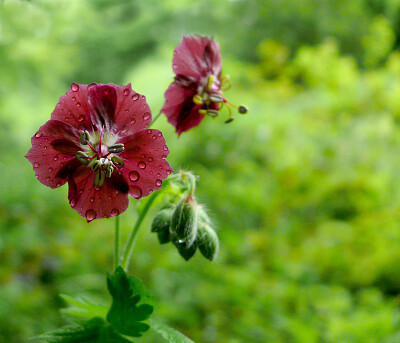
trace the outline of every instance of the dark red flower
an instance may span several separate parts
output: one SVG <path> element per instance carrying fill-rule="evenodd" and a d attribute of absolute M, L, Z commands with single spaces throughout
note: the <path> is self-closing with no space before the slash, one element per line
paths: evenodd
<path fill-rule="evenodd" d="M 176 75 L 174 80 L 165 93 L 165 102 L 161 111 L 167 116 L 169 122 L 176 128 L 176 132 L 179 134 L 196 126 L 203 120 L 205 114 L 216 115 L 221 106 L 223 99 L 221 91 L 221 58 L 219 45 L 215 40 L 199 36 L 184 36 L 179 46 L 175 48 L 173 60 L 173 70 Z"/>
<path fill-rule="evenodd" d="M 160 188 L 162 182 L 172 171 L 166 159 L 169 151 L 161 131 L 147 128 L 153 118 L 145 97 L 132 90 L 131 85 L 119 86 L 112 84 L 102 84 L 80 85 L 73 83 L 71 89 L 60 99 L 48 122 L 44 124 L 32 138 L 32 147 L 25 157 L 32 163 L 39 181 L 48 187 L 56 188 L 68 182 L 69 186 L 69 204 L 89 221 L 98 218 L 106 218 L 118 215 L 128 208 L 128 193 L 136 199 L 143 197 Z"/>

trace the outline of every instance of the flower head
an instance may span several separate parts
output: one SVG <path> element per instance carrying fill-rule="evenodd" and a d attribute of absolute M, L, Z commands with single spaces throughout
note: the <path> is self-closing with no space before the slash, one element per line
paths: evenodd
<path fill-rule="evenodd" d="M 89 221 L 98 218 L 106 218 L 118 215 L 128 208 L 128 194 L 137 199 L 147 195 L 161 187 L 162 182 L 172 171 L 166 159 L 169 151 L 161 131 L 147 128 L 152 119 L 150 108 L 146 102 L 145 97 L 133 91 L 130 84 L 126 86 L 117 86 L 113 84 L 102 84 L 80 85 L 73 83 L 70 90 L 60 99 L 48 122 L 46 122 L 32 138 L 32 147 L 26 156 L 33 166 L 39 181 L 48 187 L 56 188 L 68 182 L 69 188 L 68 198 L 71 206 Z"/>
<path fill-rule="evenodd" d="M 180 44 L 175 48 L 173 60 L 173 70 L 176 75 L 174 80 L 165 93 L 165 102 L 161 111 L 167 116 L 168 120 L 176 129 L 178 135 L 198 125 L 206 115 L 216 117 L 223 104 L 237 107 L 228 102 L 222 94 L 222 88 L 229 86 L 229 77 L 221 77 L 221 57 L 219 44 L 213 39 L 195 35 L 193 36 L 184 36 Z M 239 112 L 244 113 L 245 106 L 240 106 Z M 228 121 L 232 121 L 233 119 L 229 108 L 229 116 Z"/>

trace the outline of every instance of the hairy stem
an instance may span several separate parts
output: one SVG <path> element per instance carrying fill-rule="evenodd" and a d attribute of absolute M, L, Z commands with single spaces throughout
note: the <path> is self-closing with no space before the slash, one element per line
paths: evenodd
<path fill-rule="evenodd" d="M 115 241 L 114 260 L 114 265 L 115 269 L 118 267 L 119 263 L 119 225 L 120 221 L 119 220 L 119 216 L 116 216 L 115 225 Z"/>

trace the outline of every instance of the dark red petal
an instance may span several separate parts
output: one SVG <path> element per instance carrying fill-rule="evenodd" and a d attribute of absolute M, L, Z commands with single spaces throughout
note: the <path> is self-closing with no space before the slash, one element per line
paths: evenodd
<path fill-rule="evenodd" d="M 73 83 L 70 90 L 64 95 L 60 97 L 59 101 L 51 115 L 51 119 L 58 120 L 70 124 L 75 127 L 81 129 L 91 129 L 92 126 L 88 101 L 88 94 L 87 85 L 80 85 Z"/>
<path fill-rule="evenodd" d="M 115 123 L 114 132 L 121 136 L 127 136 L 144 129 L 148 127 L 152 120 L 151 110 L 144 96 L 139 94 L 132 90 L 131 84 L 124 86 L 116 87 L 117 97 L 117 103 L 115 115 Z"/>
<path fill-rule="evenodd" d="M 119 156 L 123 159 L 125 164 L 121 171 L 129 185 L 129 194 L 137 199 L 148 195 L 153 191 L 160 189 L 162 181 L 170 174 L 172 173 L 172 169 L 169 164 L 165 159 L 169 153 L 169 151 L 162 133 L 158 130 L 151 129 L 147 130 L 143 130 L 132 135 L 122 138 L 119 142 L 124 143 L 125 149 Z"/>
<path fill-rule="evenodd" d="M 199 79 L 206 76 L 210 73 L 215 75 L 219 75 L 221 71 L 221 60 L 219 44 L 212 39 L 209 39 L 205 37 L 195 36 L 184 36 L 180 44 L 175 49 L 173 60 L 173 70 L 175 74 L 195 77 Z"/>
<path fill-rule="evenodd" d="M 196 90 L 192 88 L 188 88 L 182 87 L 178 82 L 174 81 L 167 90 L 164 95 L 166 100 L 161 111 L 161 112 L 165 114 L 169 122 L 176 128 L 176 132 L 179 134 L 196 126 L 204 119 L 204 115 L 198 113 L 200 106 L 194 104 L 193 100 L 193 96 L 197 94 Z"/>
<path fill-rule="evenodd" d="M 128 208 L 128 186 L 126 182 L 118 172 L 114 172 L 110 178 L 105 178 L 104 184 L 100 187 L 95 187 L 94 182 L 95 174 L 87 167 L 82 165 L 76 169 L 69 181 L 69 192 L 68 197 L 71 207 L 75 209 L 80 215 L 86 218 L 88 222 L 95 219 L 102 218 L 107 218 L 121 214 Z"/>
<path fill-rule="evenodd" d="M 90 113 L 93 125 L 99 129 L 99 130 L 103 128 L 107 131 L 110 131 L 114 124 L 115 120 L 115 112 L 117 104 L 117 94 L 116 90 L 117 86 L 113 84 L 96 84 L 94 83 L 88 86 L 88 101 L 90 109 Z"/>
<path fill-rule="evenodd" d="M 59 187 L 65 183 L 69 175 L 80 163 L 75 157 L 76 153 L 79 149 L 79 133 L 77 129 L 71 125 L 57 120 L 50 120 L 42 126 L 36 134 L 31 138 L 32 147 L 26 155 L 26 157 L 32 164 L 38 180 L 43 184 L 49 187 L 54 188 Z"/>

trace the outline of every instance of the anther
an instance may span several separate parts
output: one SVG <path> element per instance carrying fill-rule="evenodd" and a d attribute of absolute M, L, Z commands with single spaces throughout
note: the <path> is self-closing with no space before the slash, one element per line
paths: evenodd
<path fill-rule="evenodd" d="M 217 94 L 211 94 L 209 97 L 210 100 L 214 102 L 223 102 L 224 100 L 225 99 L 221 96 Z"/>
<path fill-rule="evenodd" d="M 215 77 L 214 75 L 210 75 L 207 80 L 207 88 L 210 89 L 211 89 L 214 83 Z"/>
<path fill-rule="evenodd" d="M 106 171 L 106 177 L 110 178 L 114 170 L 114 169 L 111 165 Z"/>
<path fill-rule="evenodd" d="M 87 154 L 82 151 L 78 151 L 76 154 L 76 157 L 79 161 L 85 165 L 88 165 L 90 162 L 90 160 Z"/>
<path fill-rule="evenodd" d="M 248 108 L 245 106 L 244 105 L 240 105 L 238 108 L 238 112 L 242 114 L 246 114 L 248 112 Z"/>
<path fill-rule="evenodd" d="M 124 151 L 124 145 L 123 143 L 119 143 L 108 147 L 108 151 L 111 153 L 119 153 L 123 151 Z"/>
<path fill-rule="evenodd" d="M 201 105 L 203 104 L 203 100 L 201 96 L 197 95 L 196 95 L 194 96 L 193 97 L 193 102 L 196 104 Z"/>
<path fill-rule="evenodd" d="M 103 185 L 105 178 L 105 172 L 103 171 L 101 171 L 95 174 L 94 185 L 100 187 Z"/>
<path fill-rule="evenodd" d="M 99 169 L 101 165 L 99 161 L 100 160 L 95 159 L 91 161 L 88 165 L 92 170 L 92 171 L 96 173 Z"/>
<path fill-rule="evenodd" d="M 209 109 L 208 111 L 207 109 L 207 114 L 212 117 L 216 117 L 218 116 L 218 112 L 217 110 L 213 110 Z"/>
<path fill-rule="evenodd" d="M 228 118 L 225 122 L 227 124 L 231 122 L 236 118 L 232 116 Z"/>
<path fill-rule="evenodd" d="M 122 159 L 118 156 L 115 156 L 115 155 L 111 157 L 111 161 L 113 162 L 114 166 L 120 169 L 121 168 L 124 166 L 124 163 Z"/>
<path fill-rule="evenodd" d="M 89 140 L 89 134 L 87 130 L 83 131 L 81 131 L 80 134 L 80 140 L 82 145 L 87 145 L 87 141 Z"/>

